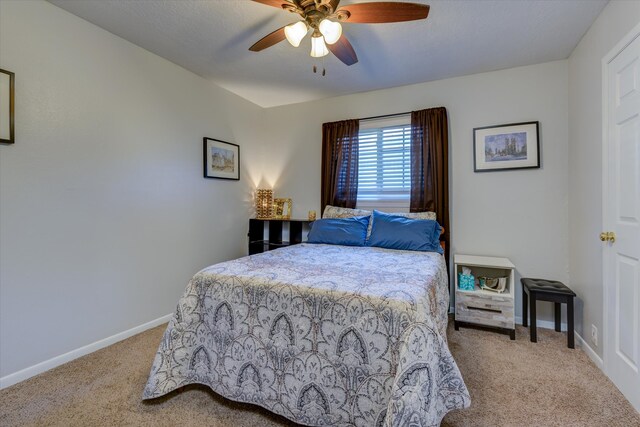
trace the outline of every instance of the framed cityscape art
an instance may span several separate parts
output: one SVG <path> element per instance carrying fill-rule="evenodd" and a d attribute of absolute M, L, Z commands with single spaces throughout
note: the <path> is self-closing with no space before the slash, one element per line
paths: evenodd
<path fill-rule="evenodd" d="M 515 169 L 540 168 L 539 121 L 527 122 L 474 128 L 474 172 L 480 172 Z"/>

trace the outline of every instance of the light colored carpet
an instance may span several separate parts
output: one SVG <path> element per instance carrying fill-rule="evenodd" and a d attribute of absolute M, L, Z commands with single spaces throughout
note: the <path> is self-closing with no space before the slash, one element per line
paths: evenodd
<path fill-rule="evenodd" d="M 451 413 L 443 420 L 443 426 L 640 426 L 640 416 L 606 377 L 597 369 L 580 349 L 571 350 L 566 347 L 566 335 L 547 330 L 539 330 L 538 344 L 529 343 L 527 329 L 518 328 L 516 341 L 512 343 L 507 336 L 474 329 L 462 329 L 456 332 L 450 325 L 449 332 L 450 347 L 471 393 L 472 407 Z M 192 386 L 149 403 L 140 400 L 154 355 L 165 327 L 163 325 L 8 388 L 0 391 L 0 426 L 54 425 L 59 426 L 215 426 L 252 427 L 294 425 L 286 420 L 254 406 L 231 402 L 200 386 Z"/>

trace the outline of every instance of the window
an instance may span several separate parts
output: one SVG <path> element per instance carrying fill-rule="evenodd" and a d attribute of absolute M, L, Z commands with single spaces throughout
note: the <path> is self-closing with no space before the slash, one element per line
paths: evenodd
<path fill-rule="evenodd" d="M 387 210 L 408 212 L 409 208 L 411 183 L 411 166 L 410 162 L 411 146 L 411 128 L 409 115 L 367 122 L 361 124 L 359 135 L 358 195 L 357 208 Z"/>

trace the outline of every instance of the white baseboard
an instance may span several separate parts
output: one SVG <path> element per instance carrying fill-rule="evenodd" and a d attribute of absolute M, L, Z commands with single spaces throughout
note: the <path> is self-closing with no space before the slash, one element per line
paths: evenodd
<path fill-rule="evenodd" d="M 600 370 L 604 371 L 603 359 L 599 356 L 597 354 L 583 338 L 576 332 L 575 335 L 576 343 L 587 355 L 592 361 Z"/>
<path fill-rule="evenodd" d="M 575 337 L 576 345 L 581 348 L 598 368 L 604 372 L 604 366 L 602 358 L 598 355 L 588 343 L 575 331 Z M 549 329 L 555 329 L 555 321 L 537 320 L 537 327 Z M 522 316 L 515 316 L 515 324 L 522 325 Z M 567 323 L 561 323 L 561 331 L 567 331 Z M 450 313 L 453 315 L 454 311 L 453 307 L 450 307 Z"/>
<path fill-rule="evenodd" d="M 173 314 L 169 314 L 138 326 L 66 353 L 0 378 L 0 389 L 3 389 L 68 362 L 118 342 L 169 321 Z M 603 370 L 603 361 L 581 336 L 576 331 L 575 336 L 577 345 L 582 349 L 599 369 Z M 538 320 L 537 325 L 543 328 L 552 329 L 556 328 L 554 322 L 548 321 Z M 515 318 L 517 324 L 522 324 L 522 318 L 519 316 Z M 566 331 L 567 327 L 565 323 L 561 323 L 561 327 L 562 331 Z"/>
<path fill-rule="evenodd" d="M 574 332 L 575 340 L 577 346 L 581 348 L 599 369 L 603 371 L 603 360 L 583 338 L 576 332 Z M 555 329 L 555 322 L 551 321 L 537 320 L 537 326 L 542 328 L 551 329 Z M 561 323 L 561 331 L 566 332 L 568 328 L 566 323 Z M 516 317 L 516 323 L 522 325 L 522 317 Z"/>
<path fill-rule="evenodd" d="M 537 327 L 539 328 L 550 329 L 555 329 L 555 322 L 553 321 L 543 320 L 537 319 Z M 522 317 L 520 316 L 516 316 L 515 319 L 516 324 L 521 325 L 522 325 Z M 566 332 L 568 328 L 566 323 L 561 323 L 561 331 Z"/>
<path fill-rule="evenodd" d="M 537 319 L 537 327 L 548 329 L 555 329 L 555 322 L 553 321 L 543 320 Z M 522 316 L 515 316 L 515 323 L 518 325 L 522 325 Z M 561 331 L 566 332 L 568 328 L 566 323 L 561 323 Z M 454 314 L 455 312 L 454 306 L 449 308 L 449 314 Z"/>
<path fill-rule="evenodd" d="M 574 332 L 575 340 L 577 346 L 581 348 L 599 369 L 603 371 L 603 360 L 583 338 L 576 332 Z M 537 320 L 537 326 L 542 328 L 551 329 L 555 329 L 555 322 L 551 321 Z M 566 332 L 568 328 L 566 323 L 561 323 L 561 331 Z M 515 319 L 517 324 L 522 324 L 522 317 L 516 317 Z"/>
<path fill-rule="evenodd" d="M 3 389 L 41 373 L 83 356 L 101 349 L 169 321 L 174 314 L 169 314 L 159 318 L 111 336 L 74 350 L 68 352 L 37 364 L 0 378 L 0 389 Z"/>

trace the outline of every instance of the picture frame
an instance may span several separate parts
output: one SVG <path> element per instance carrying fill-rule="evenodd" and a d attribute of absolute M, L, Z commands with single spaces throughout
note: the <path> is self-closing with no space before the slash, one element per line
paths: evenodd
<path fill-rule="evenodd" d="M 474 172 L 482 172 L 506 170 L 540 168 L 539 121 L 533 121 L 473 128 L 474 149 Z"/>
<path fill-rule="evenodd" d="M 15 73 L 6 70 L 0 69 L 0 143 L 5 144 L 15 144 L 15 139 Z"/>
<path fill-rule="evenodd" d="M 240 149 L 239 145 L 211 138 L 204 137 L 203 140 L 203 152 L 204 178 L 214 179 L 240 180 Z"/>
<path fill-rule="evenodd" d="M 273 218 L 276 219 L 287 219 L 287 220 L 291 218 L 292 206 L 292 198 L 275 198 L 273 201 Z"/>

